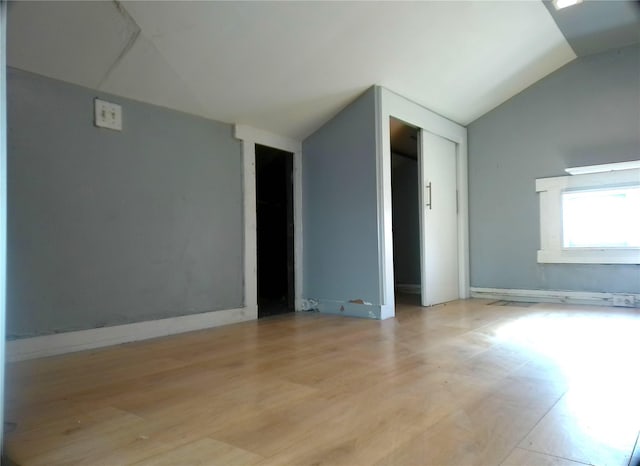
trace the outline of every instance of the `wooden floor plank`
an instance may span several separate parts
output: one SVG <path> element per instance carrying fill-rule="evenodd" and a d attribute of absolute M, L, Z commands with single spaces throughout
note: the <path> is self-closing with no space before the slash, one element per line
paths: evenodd
<path fill-rule="evenodd" d="M 240 464 L 272 465 L 295 464 L 462 465 L 538 465 L 575 466 L 583 463 L 628 465 L 640 427 L 640 373 L 635 369 L 640 348 L 640 311 L 615 308 L 542 304 L 526 307 L 492 305 L 490 301 L 474 299 L 421 309 L 408 298 L 398 305 L 396 319 L 380 321 L 301 313 L 79 353 L 7 364 L 6 420 L 16 427 L 5 435 L 5 452 L 19 465 Z"/>
<path fill-rule="evenodd" d="M 204 438 L 180 447 L 170 452 L 158 454 L 134 464 L 137 466 L 173 466 L 177 465 L 190 466 L 212 466 L 216 465 L 227 466 L 241 466 L 254 464 L 261 460 L 261 457 L 209 438 Z"/>

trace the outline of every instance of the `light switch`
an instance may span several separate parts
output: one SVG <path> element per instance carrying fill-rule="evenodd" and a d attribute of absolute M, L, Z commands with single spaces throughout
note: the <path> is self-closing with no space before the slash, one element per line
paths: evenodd
<path fill-rule="evenodd" d="M 97 127 L 101 127 L 119 131 L 122 131 L 122 108 L 120 105 L 105 101 L 96 98 L 94 101 L 95 115 L 94 123 Z"/>

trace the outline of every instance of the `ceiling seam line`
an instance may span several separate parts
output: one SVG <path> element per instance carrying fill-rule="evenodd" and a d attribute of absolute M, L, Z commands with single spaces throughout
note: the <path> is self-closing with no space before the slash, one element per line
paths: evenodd
<path fill-rule="evenodd" d="M 101 89 L 104 84 L 126 55 L 131 50 L 141 33 L 141 28 L 120 2 L 119 0 L 112 0 L 115 6 L 121 14 L 130 24 L 134 26 L 134 30 L 129 39 L 120 52 L 103 77 L 97 85 L 97 89 Z"/>

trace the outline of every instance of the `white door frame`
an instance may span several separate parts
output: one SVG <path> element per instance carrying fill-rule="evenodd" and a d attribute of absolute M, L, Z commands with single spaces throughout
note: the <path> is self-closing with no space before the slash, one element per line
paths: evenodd
<path fill-rule="evenodd" d="M 5 305 L 6 287 L 6 240 L 7 206 L 6 188 L 7 184 L 7 146 L 6 142 L 7 128 L 6 97 L 6 32 L 7 4 L 6 0 L 0 0 L 0 400 L 4 400 L 5 340 L 5 323 L 6 309 Z M 0 405 L 0 426 L 3 426 L 4 414 L 4 405 Z M 3 429 L 0 433 L 0 453 L 3 445 Z"/>
<path fill-rule="evenodd" d="M 293 153 L 294 226 L 294 279 L 295 311 L 302 310 L 302 264 L 303 260 L 302 213 L 302 144 L 297 141 L 246 125 L 235 125 L 235 138 L 242 140 L 243 174 L 244 235 L 244 306 L 257 313 L 257 279 L 256 190 L 255 145 L 258 144 Z"/>
<path fill-rule="evenodd" d="M 421 129 L 450 140 L 456 143 L 458 198 L 458 250 L 459 272 L 459 298 L 469 298 L 469 273 L 468 192 L 467 129 L 387 89 L 377 86 L 376 91 L 376 114 L 377 140 L 378 226 L 379 243 L 381 319 L 395 316 L 395 304 L 393 256 L 392 207 L 390 135 L 389 118 L 394 117 Z"/>

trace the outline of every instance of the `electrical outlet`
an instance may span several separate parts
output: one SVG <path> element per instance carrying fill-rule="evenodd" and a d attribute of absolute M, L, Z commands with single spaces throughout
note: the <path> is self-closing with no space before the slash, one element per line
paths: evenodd
<path fill-rule="evenodd" d="M 635 307 L 635 299 L 634 295 L 613 294 L 612 302 L 613 306 L 626 307 Z"/>
<path fill-rule="evenodd" d="M 95 117 L 94 122 L 97 127 L 101 127 L 118 131 L 122 131 L 122 109 L 120 105 L 105 101 L 95 98 L 94 103 Z"/>

